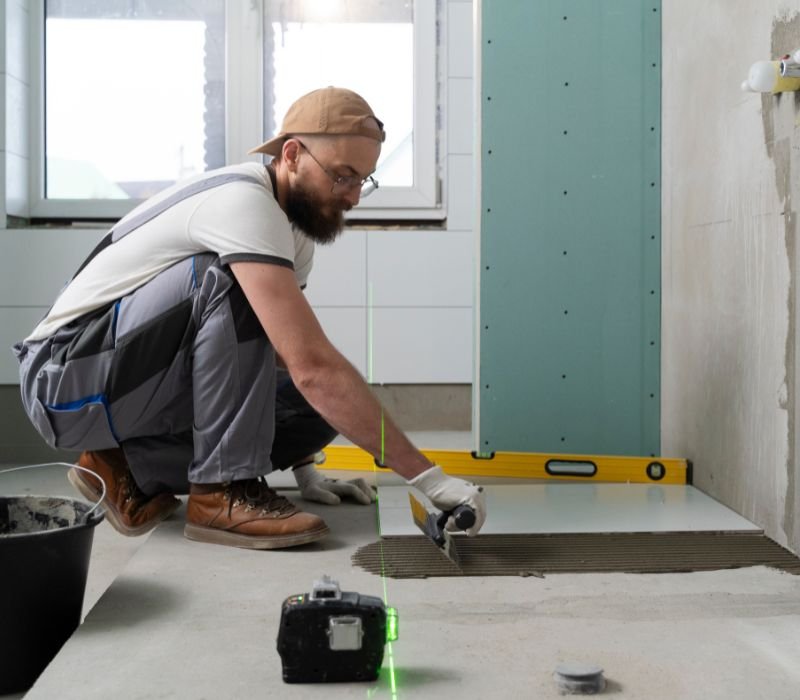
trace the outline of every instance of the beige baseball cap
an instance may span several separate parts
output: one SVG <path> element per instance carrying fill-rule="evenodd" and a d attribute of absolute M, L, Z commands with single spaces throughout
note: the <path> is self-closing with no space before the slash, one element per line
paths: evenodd
<path fill-rule="evenodd" d="M 249 151 L 249 154 L 264 153 L 275 156 L 280 153 L 283 143 L 289 136 L 311 134 L 348 135 L 363 135 L 383 143 L 386 135 L 381 121 L 377 119 L 367 102 L 358 94 L 347 89 L 330 86 L 315 90 L 297 99 L 289 108 L 284 118 L 280 133 L 261 145 Z"/>

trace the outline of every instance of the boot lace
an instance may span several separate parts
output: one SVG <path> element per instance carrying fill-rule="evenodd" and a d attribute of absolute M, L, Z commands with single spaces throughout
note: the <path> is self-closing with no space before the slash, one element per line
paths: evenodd
<path fill-rule="evenodd" d="M 132 501 L 138 506 L 142 505 L 148 498 L 140 488 L 139 488 L 129 471 L 122 478 L 120 491 L 125 503 L 128 503 Z"/>
<path fill-rule="evenodd" d="M 233 507 L 244 505 L 247 512 L 259 509 L 262 515 L 280 515 L 287 514 L 295 510 L 295 506 L 286 498 L 276 493 L 273 489 L 269 487 L 264 477 L 261 476 L 253 479 L 231 482 L 226 490 L 225 494 L 229 500 L 228 511 L 228 517 L 231 517 Z"/>

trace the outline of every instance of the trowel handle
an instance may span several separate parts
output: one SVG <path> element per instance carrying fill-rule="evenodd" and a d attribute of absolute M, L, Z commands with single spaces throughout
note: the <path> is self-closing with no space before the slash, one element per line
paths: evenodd
<path fill-rule="evenodd" d="M 473 508 L 467 505 L 459 505 L 453 512 L 454 521 L 457 527 L 461 530 L 467 530 L 475 524 L 476 518 L 475 512 Z"/>
<path fill-rule="evenodd" d="M 452 516 L 456 527 L 460 530 L 466 530 L 474 525 L 476 518 L 474 510 L 471 506 L 463 504 L 452 510 L 442 512 L 438 521 L 439 527 L 443 529 L 450 517 Z"/>

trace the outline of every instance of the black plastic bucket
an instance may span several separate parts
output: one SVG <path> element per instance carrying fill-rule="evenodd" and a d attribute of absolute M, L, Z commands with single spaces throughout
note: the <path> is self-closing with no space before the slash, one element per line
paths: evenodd
<path fill-rule="evenodd" d="M 77 627 L 80 620 L 95 526 L 104 519 L 102 512 L 91 505 L 70 499 L 38 496 L 0 497 L 0 695 L 28 689 Z"/>

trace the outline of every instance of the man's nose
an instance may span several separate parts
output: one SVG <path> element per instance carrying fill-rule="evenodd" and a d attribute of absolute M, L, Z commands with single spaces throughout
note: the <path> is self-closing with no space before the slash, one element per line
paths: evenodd
<path fill-rule="evenodd" d="M 359 203 L 361 194 L 361 186 L 359 185 L 358 187 L 354 187 L 348 190 L 344 195 L 344 200 L 354 207 Z"/>

